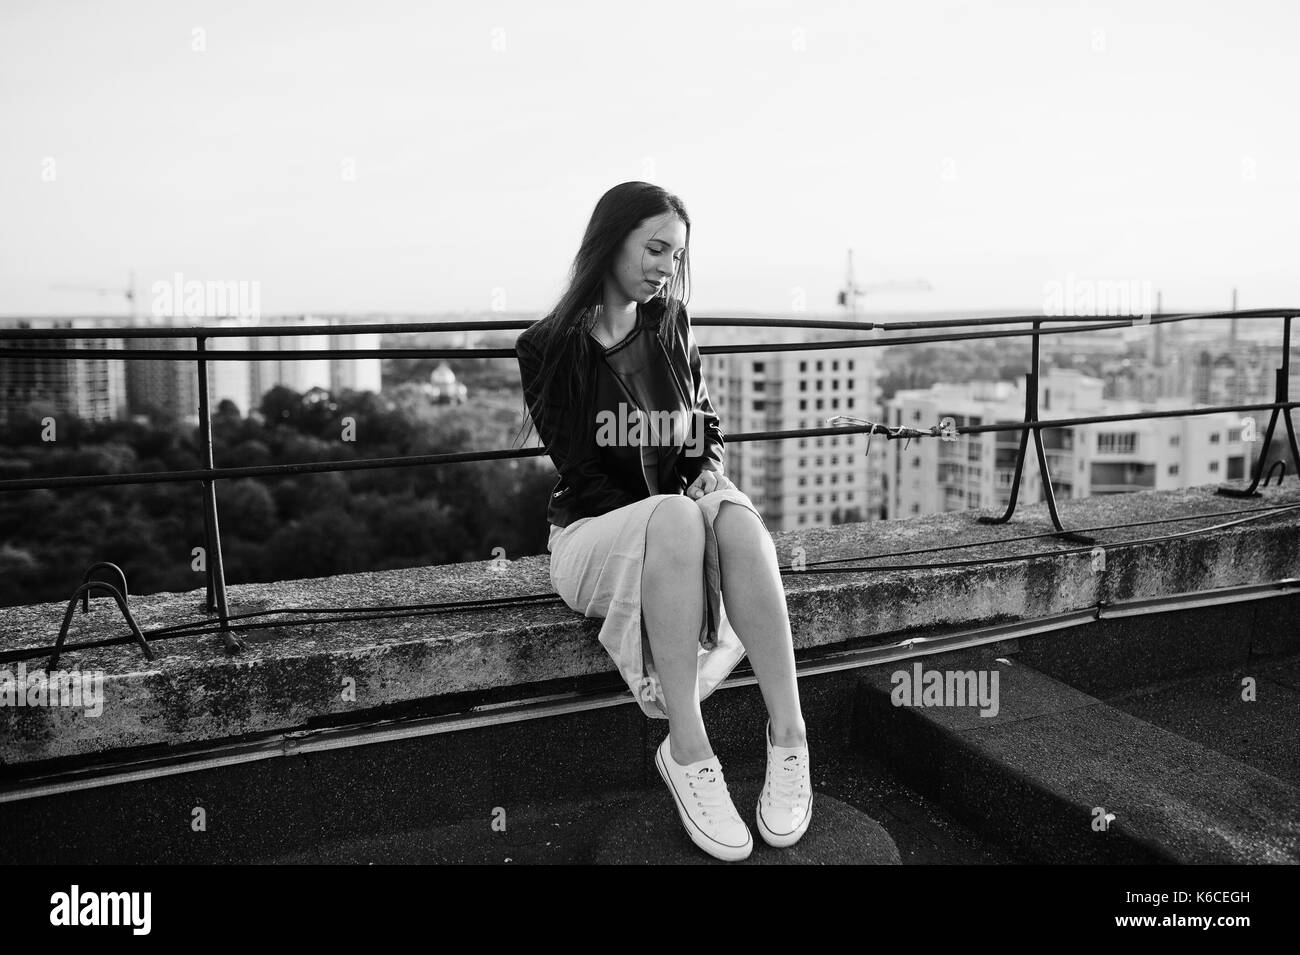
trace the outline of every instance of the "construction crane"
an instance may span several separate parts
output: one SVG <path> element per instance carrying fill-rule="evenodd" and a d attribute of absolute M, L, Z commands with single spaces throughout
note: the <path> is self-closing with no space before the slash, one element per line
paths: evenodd
<path fill-rule="evenodd" d="M 860 285 L 856 283 L 854 276 L 852 249 L 848 249 L 846 286 L 839 291 L 837 299 L 839 305 L 849 308 L 851 317 L 856 320 L 857 308 L 857 299 L 868 294 L 887 291 L 903 291 L 932 290 L 930 283 L 923 279 L 883 282 Z"/>
<path fill-rule="evenodd" d="M 98 293 L 101 297 L 105 295 L 122 296 L 126 299 L 131 319 L 135 320 L 137 313 L 136 309 L 135 274 L 133 270 L 128 274 L 128 285 L 124 288 L 119 288 L 66 284 L 49 286 L 51 290 L 56 291 L 91 292 Z"/>

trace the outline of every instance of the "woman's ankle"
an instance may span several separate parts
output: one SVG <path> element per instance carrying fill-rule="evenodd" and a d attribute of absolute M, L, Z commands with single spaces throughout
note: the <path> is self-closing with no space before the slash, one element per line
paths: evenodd
<path fill-rule="evenodd" d="M 806 726 L 803 719 L 780 727 L 775 721 L 771 721 L 770 730 L 772 742 L 774 746 L 790 747 L 803 746 L 807 745 Z"/>
<path fill-rule="evenodd" d="M 673 760 L 680 766 L 684 766 L 707 759 L 711 758 L 715 755 L 709 744 L 697 744 L 680 748 L 670 739 L 670 754 Z"/>

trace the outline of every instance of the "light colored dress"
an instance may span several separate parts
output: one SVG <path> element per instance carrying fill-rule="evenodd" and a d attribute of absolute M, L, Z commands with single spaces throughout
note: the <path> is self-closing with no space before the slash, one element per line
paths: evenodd
<path fill-rule="evenodd" d="M 646 716 L 667 720 L 642 610 L 641 594 L 648 522 L 657 505 L 667 498 L 681 495 L 658 494 L 594 517 L 582 518 L 565 527 L 551 526 L 549 542 L 551 583 L 566 605 L 588 617 L 604 618 L 599 637 Z M 705 516 L 706 541 L 704 559 L 705 611 L 699 636 L 698 667 L 699 699 L 704 700 L 728 676 L 746 653 L 727 616 L 721 593 L 721 577 L 717 540 L 713 525 L 723 501 L 746 507 L 763 520 L 751 500 L 737 488 L 724 488 L 694 500 Z"/>

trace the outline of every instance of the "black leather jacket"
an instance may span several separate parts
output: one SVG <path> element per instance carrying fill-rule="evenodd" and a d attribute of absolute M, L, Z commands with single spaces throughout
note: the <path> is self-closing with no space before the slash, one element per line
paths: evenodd
<path fill-rule="evenodd" d="M 724 435 L 701 373 L 701 358 L 684 307 L 680 312 L 666 348 L 658 334 L 665 311 L 664 299 L 656 298 L 640 307 L 636 326 L 628 336 L 608 349 L 591 337 L 587 368 L 574 368 L 572 351 L 556 375 L 584 374 L 589 406 L 585 414 L 568 406 L 558 395 L 543 407 L 541 396 L 542 353 L 537 334 L 541 321 L 521 332 L 515 344 L 524 394 L 535 427 L 560 476 L 549 501 L 547 519 L 559 528 L 585 517 L 596 516 L 659 493 L 683 493 L 704 469 L 724 471 Z M 673 415 L 680 424 L 673 432 L 661 427 L 649 438 L 627 440 L 635 434 L 630 427 L 614 430 L 621 413 L 626 425 L 634 408 L 648 424 L 652 413 L 660 413 L 659 422 L 667 425 Z"/>

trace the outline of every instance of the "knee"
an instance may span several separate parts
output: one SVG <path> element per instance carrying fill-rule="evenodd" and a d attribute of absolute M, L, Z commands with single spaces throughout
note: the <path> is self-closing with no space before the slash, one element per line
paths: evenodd
<path fill-rule="evenodd" d="M 696 503 L 682 495 L 662 495 L 663 499 L 656 505 L 648 523 L 646 545 L 646 559 L 663 558 L 682 563 L 690 562 L 693 566 L 702 564 L 705 541 L 704 516 Z"/>
<path fill-rule="evenodd" d="M 714 527 L 720 550 L 735 546 L 748 547 L 775 546 L 760 518 L 750 509 L 732 501 L 723 501 L 714 523 Z"/>

